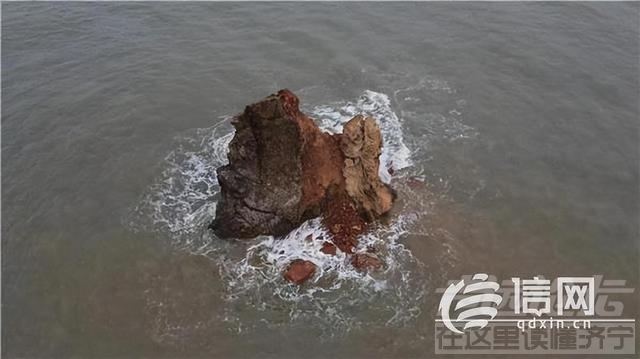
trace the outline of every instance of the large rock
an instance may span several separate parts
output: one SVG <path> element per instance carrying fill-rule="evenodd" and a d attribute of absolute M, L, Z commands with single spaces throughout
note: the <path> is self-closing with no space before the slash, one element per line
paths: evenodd
<path fill-rule="evenodd" d="M 311 119 L 298 110 L 298 98 L 288 90 L 282 90 L 257 103 L 247 106 L 244 112 L 233 119 L 232 123 L 236 130 L 228 153 L 229 164 L 219 168 L 217 174 L 221 189 L 221 197 L 216 210 L 216 218 L 210 227 L 221 237 L 251 238 L 261 234 L 279 235 L 286 234 L 304 221 L 320 214 L 320 206 L 330 186 L 342 187 L 344 182 L 342 175 L 342 164 L 344 160 L 337 138 L 321 131 Z"/>
<path fill-rule="evenodd" d="M 359 115 L 346 123 L 342 134 L 331 135 L 321 131 L 313 121 L 299 110 L 297 97 L 287 89 L 246 107 L 244 112 L 233 119 L 232 123 L 236 130 L 230 145 L 227 165 L 218 168 L 217 173 L 221 189 L 221 196 L 211 228 L 221 237 L 250 238 L 259 235 L 284 235 L 306 220 L 321 215 L 322 222 L 332 236 L 331 241 L 340 251 L 351 254 L 357 245 L 357 236 L 365 230 L 367 223 L 390 211 L 394 197 L 390 187 L 381 181 L 378 174 L 382 140 L 380 131 L 373 118 Z M 361 267 L 376 267 L 369 258 L 353 258 Z M 309 270 L 310 266 L 299 263 L 292 268 Z M 335 249 L 327 247 L 326 251 L 335 253 Z M 294 282 L 300 282 L 295 278 L 286 278 Z"/>

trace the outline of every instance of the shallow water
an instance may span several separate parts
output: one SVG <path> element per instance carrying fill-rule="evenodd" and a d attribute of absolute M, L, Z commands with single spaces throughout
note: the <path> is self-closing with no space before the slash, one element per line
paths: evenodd
<path fill-rule="evenodd" d="M 433 324 L 439 298 L 434 289 L 463 274 L 486 272 L 500 277 L 544 275 L 548 277 L 602 274 L 637 287 L 639 222 L 638 3 L 507 3 L 314 4 L 116 3 L 4 3 L 2 11 L 2 355 L 10 357 L 256 357 L 429 357 L 434 353 Z M 221 241 L 204 230 L 214 213 L 218 189 L 213 169 L 225 162 L 226 145 L 233 135 L 228 120 L 244 106 L 284 87 L 299 95 L 303 109 L 326 131 L 335 131 L 356 112 L 368 112 L 378 119 L 386 143 L 381 161 L 395 173 L 382 173 L 400 195 L 389 220 L 361 239 L 362 246 L 375 245 L 385 260 L 384 270 L 367 276 L 351 270 L 342 258 L 318 254 L 322 229 L 312 220 L 284 239 L 262 238 L 247 242 Z M 287 285 L 278 274 L 292 257 L 313 260 L 323 271 L 302 289 Z M 627 298 L 624 311 L 637 318 L 636 298 Z"/>

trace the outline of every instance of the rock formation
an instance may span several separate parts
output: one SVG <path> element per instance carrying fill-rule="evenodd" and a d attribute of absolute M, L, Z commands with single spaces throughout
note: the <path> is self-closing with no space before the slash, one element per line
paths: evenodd
<path fill-rule="evenodd" d="M 312 120 L 298 110 L 298 98 L 288 90 L 281 90 L 278 94 L 272 95 L 257 103 L 247 106 L 244 112 L 233 119 L 232 123 L 236 130 L 229 147 L 228 164 L 219 168 L 217 174 L 221 189 L 221 197 L 216 210 L 216 217 L 211 227 L 219 237 L 251 238 L 261 234 L 283 235 L 295 228 L 305 220 L 319 215 L 322 203 L 330 186 L 343 187 L 342 166 L 344 158 L 340 149 L 338 139 L 326 133 L 321 132 Z"/>
<path fill-rule="evenodd" d="M 381 153 L 382 141 L 380 130 L 373 119 L 358 115 L 345 124 L 341 141 L 341 148 L 345 158 L 343 173 L 346 191 L 359 207 L 359 212 L 365 215 L 367 220 L 372 220 L 389 211 L 393 201 L 393 195 L 388 186 L 379 179 L 379 157 Z"/>
<path fill-rule="evenodd" d="M 244 112 L 232 120 L 236 132 L 229 146 L 228 164 L 217 169 L 217 174 L 221 189 L 221 198 L 216 209 L 216 217 L 210 227 L 220 237 L 251 238 L 260 235 L 284 235 L 308 219 L 319 216 L 332 236 L 331 242 L 322 248 L 328 255 L 335 253 L 335 247 L 341 251 L 350 254 L 357 245 L 357 236 L 365 230 L 367 223 L 390 211 L 394 197 L 392 190 L 379 179 L 378 171 L 382 142 L 380 131 L 373 118 L 357 115 L 345 125 L 342 134 L 332 135 L 321 131 L 313 121 L 299 110 L 298 98 L 291 92 L 285 89 L 245 108 Z M 299 284 L 313 275 L 311 262 L 293 261 L 285 273 L 285 278 Z M 354 256 L 352 263 L 368 268 L 379 267 L 370 260 L 362 260 Z"/>

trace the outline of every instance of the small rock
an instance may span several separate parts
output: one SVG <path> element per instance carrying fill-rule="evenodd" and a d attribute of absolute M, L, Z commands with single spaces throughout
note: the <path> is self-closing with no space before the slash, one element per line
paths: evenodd
<path fill-rule="evenodd" d="M 322 252 L 329 255 L 336 255 L 337 249 L 337 247 L 333 244 L 329 242 L 324 242 L 321 249 L 319 250 Z"/>
<path fill-rule="evenodd" d="M 351 259 L 352 265 L 357 269 L 361 271 L 365 271 L 377 269 L 382 266 L 382 261 L 376 256 L 372 254 L 359 253 L 353 255 Z"/>
<path fill-rule="evenodd" d="M 254 104 L 247 106 L 244 112 L 234 117 L 231 122 L 235 129 L 234 137 L 230 143 L 227 157 L 228 163 L 215 170 L 220 187 L 220 198 L 216 207 L 216 215 L 209 227 L 221 238 L 251 238 L 261 235 L 285 235 L 308 219 L 318 217 L 329 188 L 343 186 L 344 178 L 342 172 L 344 157 L 336 137 L 321 130 L 314 121 L 299 110 L 299 100 L 291 91 L 284 89 Z"/>
<path fill-rule="evenodd" d="M 290 282 L 299 285 L 303 283 L 314 275 L 316 267 L 312 262 L 300 259 L 297 259 L 291 262 L 283 274 L 284 278 Z"/>

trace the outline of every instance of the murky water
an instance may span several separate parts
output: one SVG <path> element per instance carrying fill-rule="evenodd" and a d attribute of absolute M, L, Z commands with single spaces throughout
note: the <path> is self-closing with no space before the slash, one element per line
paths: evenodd
<path fill-rule="evenodd" d="M 501 278 L 541 275 L 548 277 L 602 274 L 638 286 L 639 206 L 638 3 L 497 4 L 481 3 L 341 4 L 13 3 L 2 5 L 2 350 L 7 357 L 350 357 L 431 357 L 434 351 L 433 324 L 439 298 L 434 289 L 463 274 L 486 272 Z M 351 270 L 342 257 L 326 257 L 318 252 L 323 229 L 312 220 L 281 240 L 265 237 L 245 242 L 221 241 L 204 229 L 213 216 L 218 192 L 214 169 L 226 161 L 226 146 L 232 135 L 229 118 L 251 103 L 285 86 L 299 95 L 303 108 L 324 130 L 335 131 L 355 113 L 367 112 L 379 120 L 385 141 L 382 162 L 395 171 L 382 174 L 400 194 L 390 218 L 361 239 L 362 249 L 374 244 L 386 261 L 383 271 L 366 275 Z M 322 268 L 312 282 L 300 288 L 287 285 L 279 274 L 290 258 L 307 258 Z M 628 298 L 624 310 L 637 317 L 636 298 Z"/>

